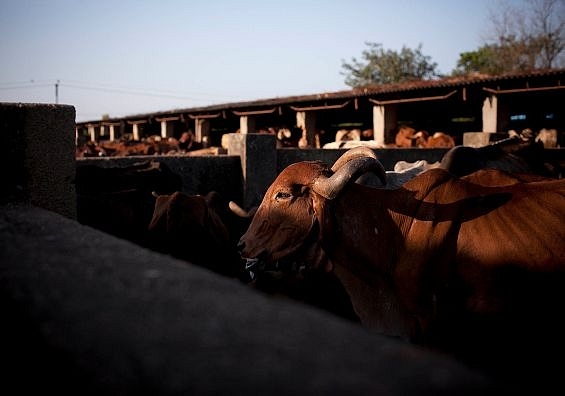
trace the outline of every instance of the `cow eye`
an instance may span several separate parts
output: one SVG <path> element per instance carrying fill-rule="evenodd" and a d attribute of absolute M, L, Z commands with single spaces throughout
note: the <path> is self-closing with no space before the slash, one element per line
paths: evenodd
<path fill-rule="evenodd" d="M 291 198 L 291 194 L 287 192 L 280 191 L 276 193 L 275 200 L 285 200 Z"/>

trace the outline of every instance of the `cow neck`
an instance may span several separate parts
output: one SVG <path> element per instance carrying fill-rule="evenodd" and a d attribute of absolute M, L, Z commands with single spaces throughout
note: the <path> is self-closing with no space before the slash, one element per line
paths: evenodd
<path fill-rule="evenodd" d="M 400 241 L 398 229 L 385 207 L 381 203 L 381 195 L 384 190 L 365 187 L 355 184 L 346 189 L 341 195 L 328 206 L 332 224 L 331 233 L 325 232 L 328 243 L 323 244 L 328 247 L 328 254 L 332 261 L 347 263 L 345 266 L 360 277 L 370 281 L 376 272 L 380 278 L 392 280 L 393 265 Z"/>

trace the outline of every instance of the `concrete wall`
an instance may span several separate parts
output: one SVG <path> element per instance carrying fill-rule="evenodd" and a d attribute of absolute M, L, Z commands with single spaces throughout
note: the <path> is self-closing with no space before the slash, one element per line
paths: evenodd
<path fill-rule="evenodd" d="M 115 167 L 126 167 L 142 161 L 155 160 L 165 165 L 172 171 L 180 176 L 182 180 L 182 191 L 190 195 L 199 194 L 203 195 L 213 190 L 234 201 L 239 204 L 243 204 L 243 185 L 242 164 L 239 156 L 198 156 L 192 157 L 181 155 L 183 156 L 140 156 L 96 158 L 81 158 L 76 161 L 78 167 L 82 166 L 93 165 L 104 168 Z"/>
<path fill-rule="evenodd" d="M 0 207 L 0 304 L 3 313 L 0 329 L 0 361 L 3 367 L 3 389 L 17 389 L 18 394 L 52 393 L 62 395 L 341 395 L 351 394 L 384 395 L 472 395 L 505 394 L 493 381 L 453 359 L 390 338 L 369 333 L 357 325 L 316 309 L 281 298 L 261 294 L 236 280 L 222 277 L 204 269 L 145 249 L 37 207 L 12 204 Z"/>
<path fill-rule="evenodd" d="M 23 201 L 61 214 L 70 218 L 76 218 L 76 201 L 73 181 L 75 173 L 75 107 L 64 105 L 53 105 L 0 103 L 0 134 L 3 140 L 3 154 L 0 158 L 0 178 L 5 189 L 0 198 L 0 202 Z"/>

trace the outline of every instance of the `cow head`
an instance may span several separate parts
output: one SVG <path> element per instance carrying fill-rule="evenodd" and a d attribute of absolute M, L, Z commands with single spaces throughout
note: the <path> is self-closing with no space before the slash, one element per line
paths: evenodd
<path fill-rule="evenodd" d="M 320 161 L 306 161 L 293 164 L 283 170 L 268 189 L 247 231 L 240 240 L 239 247 L 242 256 L 248 259 L 259 259 L 269 263 L 284 259 L 302 260 L 308 267 L 331 270 L 331 265 L 326 256 L 324 244 L 328 242 L 325 237 L 332 229 L 331 203 L 350 182 L 355 181 L 362 173 L 375 172 L 385 184 L 386 180 L 385 169 L 376 158 L 365 156 L 352 156 L 352 158 L 333 170 Z"/>
<path fill-rule="evenodd" d="M 209 194 L 205 197 L 198 195 L 189 195 L 178 191 L 170 195 L 158 195 L 156 198 L 154 214 L 148 229 L 148 246 L 154 250 L 169 254 L 197 265 L 203 266 L 228 276 L 239 276 L 242 264 L 234 241 L 230 237 L 230 232 L 221 216 L 217 211 L 214 194 Z"/>

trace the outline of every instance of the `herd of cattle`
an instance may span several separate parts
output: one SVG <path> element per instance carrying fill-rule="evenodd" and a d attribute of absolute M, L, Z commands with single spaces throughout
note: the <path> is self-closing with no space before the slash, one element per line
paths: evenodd
<path fill-rule="evenodd" d="M 385 170 L 371 148 L 359 147 L 348 150 L 332 165 L 317 161 L 296 162 L 283 170 L 268 188 L 260 205 L 248 212 L 213 191 L 205 196 L 183 194 L 180 178 L 157 161 L 150 160 L 128 169 L 100 169 L 93 166 L 77 167 L 77 193 L 79 221 L 118 236 L 241 281 L 261 291 L 298 300 L 326 310 L 374 331 L 447 353 L 481 369 L 509 378 L 520 378 L 531 375 L 546 379 L 564 369 L 547 356 L 560 357 L 565 350 L 563 315 L 565 307 L 565 185 L 559 164 L 548 163 L 543 157 L 543 145 L 516 136 L 479 148 L 455 146 L 437 163 L 398 163 L 393 170 Z"/>
<path fill-rule="evenodd" d="M 93 157 L 118 157 L 140 155 L 172 155 L 185 154 L 193 156 L 226 153 L 228 148 L 227 139 L 228 133 L 222 136 L 221 147 L 212 147 L 204 148 L 202 144 L 194 141 L 194 133 L 185 131 L 179 139 L 172 137 L 166 138 L 156 135 L 149 136 L 140 140 L 134 140 L 127 138 L 116 140 L 87 141 L 81 144 L 77 144 L 76 153 L 76 158 Z M 427 131 L 417 131 L 412 127 L 402 126 L 397 131 L 394 143 L 382 145 L 373 140 L 373 129 L 362 130 L 358 129 L 340 129 L 335 134 L 335 138 L 326 143 L 327 137 L 324 131 L 317 131 L 313 148 L 337 149 L 338 148 L 353 148 L 359 146 L 365 146 L 375 148 L 450 148 L 455 146 L 455 140 L 446 133 L 436 132 L 430 136 Z M 256 132 L 262 134 L 270 134 L 275 136 L 277 147 L 312 148 L 307 142 L 302 130 L 298 128 L 266 128 Z M 184 140 L 185 136 L 189 136 L 188 143 Z"/>

